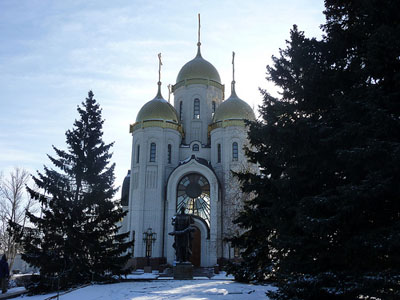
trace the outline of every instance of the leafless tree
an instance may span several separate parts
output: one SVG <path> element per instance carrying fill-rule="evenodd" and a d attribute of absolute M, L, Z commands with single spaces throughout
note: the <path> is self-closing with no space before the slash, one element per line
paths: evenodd
<path fill-rule="evenodd" d="M 10 221 L 19 225 L 23 228 L 25 227 L 27 220 L 26 211 L 34 212 L 34 201 L 27 195 L 26 186 L 30 178 L 29 173 L 24 169 L 16 167 L 9 173 L 8 177 L 0 176 L 0 251 L 6 254 L 9 261 L 10 269 L 11 269 L 19 249 L 18 245 L 9 231 L 9 225 Z"/>
<path fill-rule="evenodd" d="M 231 172 L 225 177 L 226 192 L 224 206 L 223 211 L 224 209 L 224 232 L 223 239 L 229 239 L 243 231 L 239 226 L 232 222 L 239 216 L 239 214 L 243 209 L 245 202 L 250 200 L 255 196 L 252 193 L 248 194 L 243 192 L 241 184 L 236 176 Z M 242 162 L 237 165 L 232 171 L 240 173 L 256 173 L 258 168 L 254 165 L 247 162 Z"/>

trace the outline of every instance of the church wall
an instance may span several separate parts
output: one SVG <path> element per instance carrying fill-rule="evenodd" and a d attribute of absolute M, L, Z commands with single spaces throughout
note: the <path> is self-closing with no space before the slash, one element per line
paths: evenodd
<path fill-rule="evenodd" d="M 174 93 L 174 106 L 178 113 L 178 115 L 183 116 L 181 121 L 185 130 L 185 144 L 189 144 L 193 141 L 197 140 L 204 144 L 208 144 L 208 126 L 212 121 L 213 112 L 212 103 L 214 100 L 217 108 L 222 101 L 223 94 L 221 89 L 211 86 L 200 84 L 192 84 L 187 86 L 183 86 L 177 89 Z M 194 119 L 194 101 L 197 97 L 200 101 L 200 119 Z M 180 111 L 180 103 L 182 100 L 182 114 Z"/>
<path fill-rule="evenodd" d="M 130 229 L 136 231 L 134 257 L 145 257 L 145 245 L 143 241 L 142 233 L 150 227 L 157 235 L 157 239 L 153 245 L 152 250 L 152 257 L 161 257 L 162 253 L 164 224 L 164 206 L 165 184 L 168 173 L 168 168 L 171 172 L 173 168 L 178 163 L 179 157 L 180 133 L 171 129 L 165 129 L 157 127 L 148 127 L 150 128 L 140 129 L 133 133 L 133 138 L 132 165 L 131 170 L 132 178 L 130 188 Z M 154 163 L 150 161 L 150 155 L 151 143 L 156 143 L 156 154 Z M 171 144 L 171 163 L 168 163 L 168 144 Z M 139 163 L 137 163 L 137 145 L 140 144 L 140 148 Z"/>
<path fill-rule="evenodd" d="M 231 126 L 223 128 L 217 128 L 211 132 L 211 147 L 212 151 L 211 156 L 211 161 L 214 168 L 221 183 L 222 197 L 221 233 L 219 237 L 223 239 L 232 235 L 237 230 L 236 226 L 232 222 L 242 205 L 243 200 L 238 183 L 234 178 L 232 178 L 231 170 L 236 171 L 247 169 L 248 166 L 243 148 L 247 140 L 246 128 L 239 126 Z M 221 255 L 226 258 L 232 257 L 233 251 L 226 242 L 222 242 L 223 248 Z M 233 161 L 232 145 L 234 142 L 238 143 L 238 161 Z M 221 162 L 218 162 L 218 144 L 221 144 Z"/>
<path fill-rule="evenodd" d="M 211 148 L 207 147 L 202 147 L 202 146 L 199 142 L 195 141 L 197 142 L 193 142 L 189 145 L 181 145 L 180 150 L 180 161 L 183 161 L 189 158 L 193 155 L 195 155 L 197 157 L 203 158 L 207 160 L 210 160 Z M 193 151 L 193 145 L 194 143 L 198 143 L 199 145 L 199 151 Z"/>

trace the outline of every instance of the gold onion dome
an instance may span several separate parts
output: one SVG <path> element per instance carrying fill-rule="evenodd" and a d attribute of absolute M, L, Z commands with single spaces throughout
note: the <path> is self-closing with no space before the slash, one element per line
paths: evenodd
<path fill-rule="evenodd" d="M 211 63 L 206 60 L 202 58 L 200 50 L 200 42 L 198 45 L 198 50 L 197 54 L 195 58 L 188 62 L 183 66 L 178 74 L 177 78 L 176 83 L 186 80 L 191 79 L 202 79 L 211 80 L 217 82 L 221 84 L 221 80 L 219 74 L 217 70 Z"/>
<path fill-rule="evenodd" d="M 236 120 L 240 119 L 241 120 L 245 119 L 250 120 L 255 120 L 255 116 L 254 112 L 250 106 L 246 102 L 242 100 L 236 95 L 235 88 L 235 83 L 233 80 L 232 85 L 232 89 L 231 96 L 226 100 L 220 104 L 215 113 L 213 119 L 213 123 L 226 120 Z"/>
<path fill-rule="evenodd" d="M 163 98 L 161 94 L 161 82 L 158 82 L 158 92 L 155 98 L 144 105 L 140 110 L 136 118 L 136 122 L 140 122 L 150 120 L 159 120 L 170 121 L 178 123 L 178 116 L 176 111 L 174 107 Z"/>

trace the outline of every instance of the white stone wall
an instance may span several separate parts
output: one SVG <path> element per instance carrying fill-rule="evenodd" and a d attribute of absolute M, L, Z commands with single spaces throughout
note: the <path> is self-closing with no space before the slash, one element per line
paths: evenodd
<path fill-rule="evenodd" d="M 208 145 L 204 145 L 197 141 L 193 141 L 188 145 L 181 145 L 180 150 L 180 161 L 183 161 L 189 158 L 193 155 L 197 156 L 195 157 L 200 157 L 210 161 L 211 157 L 211 149 Z M 199 147 L 199 151 L 193 151 L 193 145 L 198 143 Z"/>
<path fill-rule="evenodd" d="M 242 194 L 237 181 L 232 176 L 231 170 L 236 171 L 240 171 L 252 168 L 247 162 L 243 147 L 247 144 L 247 128 L 240 126 L 230 126 L 228 127 L 214 129 L 211 133 L 211 161 L 221 183 L 222 196 L 221 199 L 222 213 L 220 218 L 221 222 L 221 232 L 220 236 L 223 249 L 221 255 L 226 258 L 233 257 L 233 249 L 230 249 L 228 243 L 224 242 L 223 239 L 231 236 L 234 232 L 238 230 L 237 226 L 233 224 L 233 220 L 237 215 L 238 211 L 242 208 L 244 200 L 246 196 Z M 232 144 L 238 142 L 238 160 L 234 162 L 233 157 Z M 221 144 L 221 163 L 218 162 L 218 144 Z"/>
<path fill-rule="evenodd" d="M 128 218 L 130 231 L 135 230 L 135 248 L 134 253 L 136 257 L 145 257 L 145 247 L 142 236 L 143 232 L 150 228 L 157 233 L 157 239 L 153 246 L 152 257 L 161 257 L 162 253 L 164 229 L 164 215 L 165 185 L 169 174 L 178 163 L 179 159 L 179 146 L 181 142 L 181 137 L 179 132 L 175 130 L 156 127 L 147 127 L 149 128 L 140 129 L 133 132 L 131 175 L 130 191 L 129 198 L 129 214 Z M 153 141 L 156 145 L 156 157 L 155 162 L 150 162 L 150 146 Z M 171 163 L 168 163 L 168 144 L 172 144 L 171 151 Z M 140 148 L 139 163 L 136 162 L 137 154 L 137 147 L 140 143 Z"/>
<path fill-rule="evenodd" d="M 222 103 L 223 97 L 223 91 L 217 87 L 200 84 L 191 84 L 191 85 L 179 87 L 174 93 L 174 106 L 178 113 L 178 116 L 183 116 L 181 121 L 185 131 L 185 144 L 189 144 L 193 141 L 197 140 L 204 144 L 208 144 L 208 125 L 211 124 L 213 115 L 212 107 L 212 103 L 214 100 L 216 104 L 216 108 Z M 197 97 L 200 101 L 200 119 L 193 119 L 194 105 L 194 101 Z M 180 111 L 180 103 L 182 100 L 182 114 Z"/>

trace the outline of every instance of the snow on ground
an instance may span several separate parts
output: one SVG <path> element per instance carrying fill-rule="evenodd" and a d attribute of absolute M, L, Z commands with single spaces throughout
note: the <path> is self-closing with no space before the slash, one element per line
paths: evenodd
<path fill-rule="evenodd" d="M 82 288 L 60 296 L 59 300 L 179 300 L 250 300 L 268 299 L 265 294 L 266 291 L 276 289 L 271 286 L 265 286 L 245 284 L 238 283 L 231 280 L 222 279 L 220 280 L 165 280 L 143 281 L 136 281 L 102 285 L 93 285 Z M 23 296 L 14 299 L 33 300 L 44 300 L 54 295 L 54 293 L 51 294 L 30 296 Z"/>
<path fill-rule="evenodd" d="M 234 276 L 232 275 L 226 275 L 226 272 L 223 272 L 223 271 L 218 274 L 214 274 L 214 277 L 213 275 L 212 279 L 217 280 L 223 279 L 228 280 L 234 280 Z"/>

